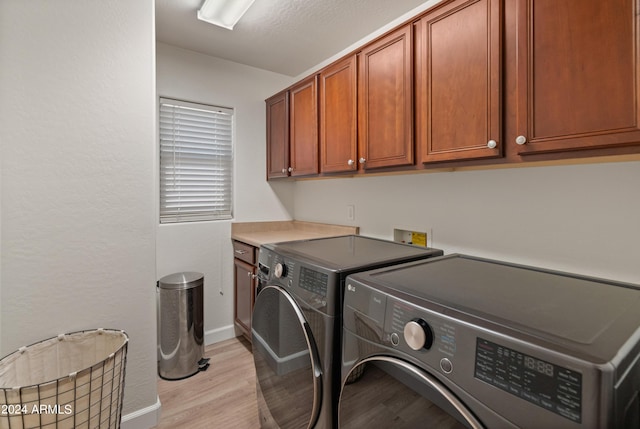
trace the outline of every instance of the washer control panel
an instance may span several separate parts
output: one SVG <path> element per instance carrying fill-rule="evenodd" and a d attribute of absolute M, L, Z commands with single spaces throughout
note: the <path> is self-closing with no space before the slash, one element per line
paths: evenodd
<path fill-rule="evenodd" d="M 331 272 L 298 259 L 284 255 L 265 249 L 261 249 L 260 264 L 264 265 L 268 263 L 270 267 L 266 267 L 263 283 L 282 287 L 294 296 L 294 298 L 319 311 L 334 315 L 338 310 L 335 306 L 341 303 L 339 293 L 339 279 Z"/>
<path fill-rule="evenodd" d="M 309 291 L 324 297 L 327 297 L 328 275 L 325 273 L 323 273 L 304 266 L 300 267 L 300 274 L 298 286 Z"/>
<path fill-rule="evenodd" d="M 385 329 L 390 332 L 396 332 L 401 333 L 405 344 L 412 350 L 420 352 L 431 350 L 450 358 L 454 357 L 456 353 L 456 325 L 441 318 L 428 317 L 425 312 L 418 309 L 414 306 L 405 302 L 398 300 L 389 300 L 387 307 L 386 325 Z"/>
<path fill-rule="evenodd" d="M 483 381 L 575 422 L 581 423 L 582 393 L 582 375 L 577 372 L 528 355 L 481 338 L 477 338 L 475 362 L 475 378 Z"/>
<path fill-rule="evenodd" d="M 293 282 L 294 278 L 294 274 L 297 265 L 296 261 L 287 259 L 278 254 L 274 254 L 271 263 L 271 280 L 276 280 L 277 283 L 287 286 L 291 286 Z"/>

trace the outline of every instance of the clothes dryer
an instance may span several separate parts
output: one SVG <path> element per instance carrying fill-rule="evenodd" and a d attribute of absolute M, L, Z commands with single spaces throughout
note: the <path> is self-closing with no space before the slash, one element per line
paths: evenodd
<path fill-rule="evenodd" d="M 450 255 L 423 261 L 355 274 L 347 277 L 344 306 L 344 337 L 342 367 L 342 386 L 339 402 L 339 429 L 366 428 L 532 428 L 576 429 L 581 428 L 640 428 L 640 289 L 633 285 L 460 255 Z"/>

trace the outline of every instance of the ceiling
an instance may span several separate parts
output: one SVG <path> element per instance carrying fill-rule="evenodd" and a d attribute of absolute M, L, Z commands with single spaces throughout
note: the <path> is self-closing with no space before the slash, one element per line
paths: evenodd
<path fill-rule="evenodd" d="M 156 41 L 262 69 L 294 77 L 308 70 L 340 52 L 389 23 L 424 4 L 424 0 L 257 0 L 232 31 L 212 25 L 197 19 L 196 14 L 203 0 L 156 0 Z"/>

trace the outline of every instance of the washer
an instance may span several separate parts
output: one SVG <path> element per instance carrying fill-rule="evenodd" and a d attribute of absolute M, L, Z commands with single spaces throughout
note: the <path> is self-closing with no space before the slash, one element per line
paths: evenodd
<path fill-rule="evenodd" d="M 337 424 L 337 400 L 340 384 L 341 333 L 343 288 L 346 276 L 359 271 L 442 255 L 442 250 L 423 248 L 360 236 L 344 236 L 342 237 L 308 240 L 265 245 L 260 248 L 259 261 L 260 289 L 256 298 L 252 322 L 252 345 L 257 378 L 258 406 L 262 428 L 335 428 Z"/>
<path fill-rule="evenodd" d="M 375 427 L 396 429 L 425 427 L 468 428 L 640 428 L 640 290 L 638 286 L 461 255 L 449 256 L 351 275 L 347 278 L 344 305 L 344 337 L 342 367 L 342 386 L 339 401 L 339 429 Z"/>

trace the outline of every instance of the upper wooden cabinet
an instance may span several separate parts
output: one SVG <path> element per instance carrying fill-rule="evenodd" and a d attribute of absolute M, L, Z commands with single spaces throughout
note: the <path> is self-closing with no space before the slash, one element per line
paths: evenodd
<path fill-rule="evenodd" d="M 359 152 L 358 163 L 365 169 L 413 164 L 413 66 L 412 25 L 406 25 L 367 46 L 358 55 L 359 80 L 358 85 L 358 130 Z"/>
<path fill-rule="evenodd" d="M 267 179 L 282 178 L 293 176 L 306 176 L 318 174 L 318 110 L 317 77 L 313 76 L 266 100 L 267 134 Z"/>
<path fill-rule="evenodd" d="M 288 177 L 289 157 L 289 116 L 288 91 L 283 91 L 266 100 L 267 140 L 267 179 L 284 177 Z"/>
<path fill-rule="evenodd" d="M 267 101 L 268 135 L 268 178 L 350 172 L 359 173 L 384 171 L 515 164 L 536 161 L 552 161 L 588 157 L 640 154 L 640 4 L 639 0 L 444 0 L 407 22 L 278 95 Z"/>
<path fill-rule="evenodd" d="M 290 163 L 288 170 L 291 176 L 313 175 L 318 173 L 318 112 L 317 79 L 315 75 L 295 85 L 290 90 Z"/>
<path fill-rule="evenodd" d="M 639 116 L 640 110 L 638 105 L 640 86 L 638 38 L 638 4 L 636 0 L 576 0 L 568 1 L 546 0 L 517 0 L 517 125 L 515 142 L 509 142 L 520 155 L 594 148 L 619 147 L 640 142 Z"/>
<path fill-rule="evenodd" d="M 332 65 L 321 71 L 319 84 L 320 100 L 320 133 L 321 161 L 320 172 L 325 173 L 352 171 L 357 170 L 357 64 L 355 55 L 352 55 L 337 63 Z"/>
<path fill-rule="evenodd" d="M 417 143 L 421 146 L 422 162 L 446 161 L 497 157 L 502 155 L 501 128 L 501 37 L 502 13 L 500 0 L 457 0 L 445 4 L 424 16 L 416 25 L 416 121 Z"/>

